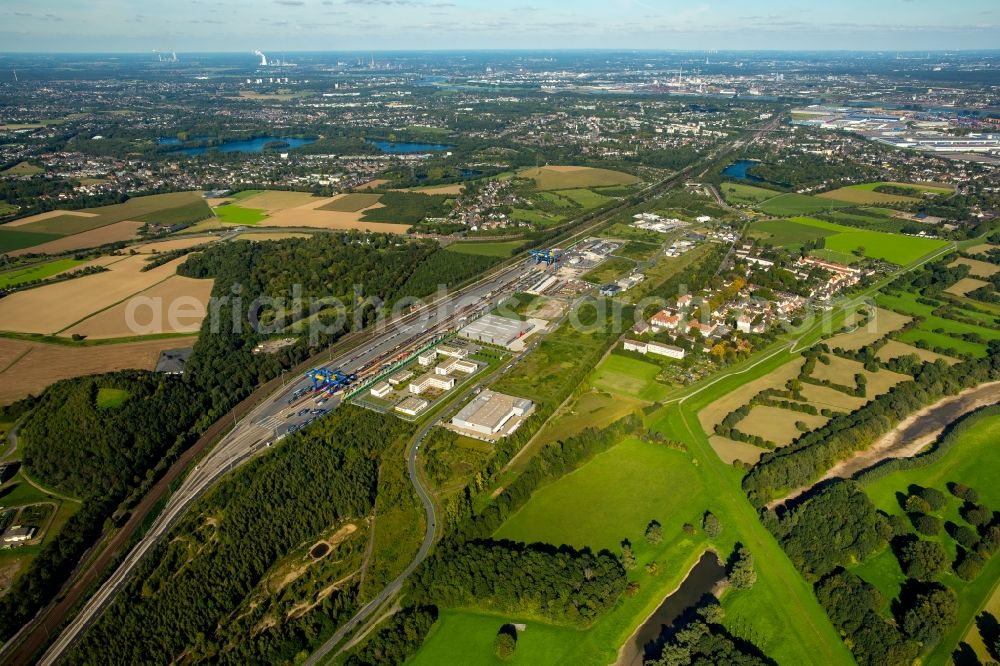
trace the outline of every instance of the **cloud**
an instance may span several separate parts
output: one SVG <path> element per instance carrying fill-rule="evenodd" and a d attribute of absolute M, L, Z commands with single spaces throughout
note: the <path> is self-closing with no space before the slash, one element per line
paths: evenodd
<path fill-rule="evenodd" d="M 288 6 L 301 6 L 306 3 L 302 0 L 275 0 L 277 4 Z"/>

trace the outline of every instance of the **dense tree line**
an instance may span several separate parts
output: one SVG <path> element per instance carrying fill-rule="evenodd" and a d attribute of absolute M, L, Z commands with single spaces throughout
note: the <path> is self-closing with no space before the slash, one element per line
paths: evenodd
<path fill-rule="evenodd" d="M 273 610 L 265 603 L 250 609 L 230 633 L 217 627 L 232 615 L 278 560 L 322 530 L 347 518 L 369 515 L 374 505 L 380 456 L 395 441 L 410 434 L 412 427 L 396 418 L 345 405 L 304 431 L 292 436 L 267 455 L 251 461 L 216 486 L 194 505 L 168 537 L 156 547 L 105 613 L 67 657 L 67 664 L 103 662 L 110 653 L 123 663 L 170 662 L 197 645 L 200 656 L 225 655 L 225 661 L 274 663 L 277 655 L 311 648 L 322 640 L 322 634 L 303 628 L 277 629 L 265 640 L 248 640 L 247 632 Z M 326 611 L 349 612 L 354 595 L 341 599 L 336 595 Z M 330 631 L 335 623 L 309 619 L 306 624 L 317 622 Z"/>
<path fill-rule="evenodd" d="M 605 551 L 596 555 L 586 550 L 579 551 L 567 546 L 557 548 L 541 544 L 527 545 L 507 541 L 475 540 L 462 543 L 442 544 L 417 571 L 410 585 L 411 594 L 419 603 L 434 603 L 451 607 L 475 607 L 498 612 L 533 615 L 556 622 L 587 626 L 612 607 L 625 590 L 626 572 L 617 557 Z"/>
<path fill-rule="evenodd" d="M 865 448 L 911 413 L 946 396 L 1000 377 L 1000 344 L 991 343 L 989 358 L 970 360 L 950 366 L 940 361 L 922 365 L 912 381 L 902 382 L 852 413 L 836 416 L 822 427 L 801 437 L 789 446 L 765 454 L 743 479 L 743 487 L 754 504 L 760 506 L 780 492 L 811 482 L 823 471 L 855 451 Z"/>
<path fill-rule="evenodd" d="M 501 260 L 495 257 L 459 253 L 440 249 L 429 256 L 414 269 L 402 287 L 402 292 L 408 296 L 424 297 L 435 294 L 441 284 L 450 289 L 486 272 Z"/>
<path fill-rule="evenodd" d="M 384 625 L 379 628 L 352 654 L 346 660 L 346 666 L 394 666 L 405 663 L 419 648 L 425 636 L 437 618 L 437 611 L 436 607 L 410 606 L 395 613 Z"/>

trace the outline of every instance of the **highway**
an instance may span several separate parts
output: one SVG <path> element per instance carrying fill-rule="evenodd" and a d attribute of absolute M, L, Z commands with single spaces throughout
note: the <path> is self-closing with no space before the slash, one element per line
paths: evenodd
<path fill-rule="evenodd" d="M 265 449 L 267 445 L 293 425 L 300 425 L 314 415 L 297 415 L 304 405 L 313 406 L 314 393 L 288 403 L 296 389 L 312 385 L 305 377 L 295 377 L 271 397 L 234 424 L 233 430 L 214 447 L 186 477 L 181 485 L 170 498 L 159 517 L 111 576 L 89 600 L 79 614 L 66 627 L 41 658 L 40 664 L 54 664 L 114 598 L 143 558 L 180 518 L 188 508 L 218 480 L 237 466 Z M 493 307 L 513 293 L 536 281 L 539 269 L 532 260 L 523 260 L 495 275 L 476 282 L 465 289 L 390 323 L 360 350 L 355 350 L 331 360 L 325 367 L 339 368 L 349 373 L 358 372 L 392 358 L 404 347 L 411 348 L 455 327 L 469 315 Z M 422 549 L 429 549 L 434 534 L 430 530 Z"/>
<path fill-rule="evenodd" d="M 297 399 L 293 398 L 294 391 L 310 384 L 308 379 L 294 376 L 291 381 L 240 420 L 185 478 L 148 531 L 49 647 L 38 663 L 45 665 L 54 664 L 98 617 L 128 580 L 142 559 L 182 516 L 186 510 L 216 482 L 239 465 L 265 449 L 292 426 L 301 426 L 318 414 L 300 413 L 307 405 L 311 410 L 316 407 L 310 394 Z M 403 349 L 412 348 L 456 327 L 469 316 L 490 309 L 510 295 L 522 290 L 537 280 L 539 270 L 530 259 L 522 259 L 438 301 L 383 325 L 372 340 L 361 345 L 361 351 L 353 351 L 331 360 L 325 367 L 340 369 L 349 375 L 391 360 Z M 432 425 L 426 425 L 408 453 L 410 477 L 427 513 L 427 529 L 418 555 L 397 579 L 344 626 L 309 661 L 314 663 L 400 589 L 405 579 L 425 557 L 433 543 L 436 531 L 433 505 L 417 474 L 416 461 L 419 443 Z M 567 236 L 552 245 L 565 248 L 576 239 L 589 235 L 594 228 L 635 203 L 683 181 L 696 167 L 692 165 L 647 187 L 620 204 L 584 221 Z M 741 139 L 717 148 L 700 163 L 716 159 L 724 152 L 744 145 Z M 337 404 L 333 401 L 322 407 L 333 408 Z M 777 117 L 768 126 L 778 123 Z"/>

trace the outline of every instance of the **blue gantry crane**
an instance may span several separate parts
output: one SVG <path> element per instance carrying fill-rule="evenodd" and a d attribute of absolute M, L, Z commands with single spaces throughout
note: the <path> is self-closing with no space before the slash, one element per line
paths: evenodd
<path fill-rule="evenodd" d="M 559 261 L 561 256 L 556 250 L 548 249 L 543 250 L 541 249 L 535 249 L 530 251 L 530 255 L 534 258 L 537 264 L 544 262 L 550 266 L 554 263 Z"/>
<path fill-rule="evenodd" d="M 325 368 L 315 368 L 309 370 L 305 374 L 312 382 L 312 388 L 314 392 L 321 391 L 327 389 L 332 393 L 345 388 L 358 378 L 356 374 L 348 374 L 336 369 L 332 370 Z"/>

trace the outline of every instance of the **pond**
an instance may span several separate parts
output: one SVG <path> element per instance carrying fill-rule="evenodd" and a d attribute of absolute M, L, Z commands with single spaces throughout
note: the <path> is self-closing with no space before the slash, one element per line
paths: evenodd
<path fill-rule="evenodd" d="M 739 160 L 722 169 L 722 175 L 734 179 L 755 183 L 767 182 L 763 179 L 748 173 L 749 169 L 758 164 L 758 160 Z"/>
<path fill-rule="evenodd" d="M 660 605 L 633 634 L 626 643 L 615 666 L 641 666 L 646 660 L 658 659 L 662 650 L 662 638 L 665 628 L 669 627 L 688 609 L 696 605 L 707 595 L 713 594 L 717 585 L 726 577 L 725 568 L 714 552 L 706 551 L 676 590 L 664 599 Z"/>
<path fill-rule="evenodd" d="M 317 140 L 287 137 L 267 136 L 244 140 L 227 140 L 216 146 L 202 146 L 177 149 L 173 152 L 189 155 L 203 155 L 213 150 L 224 153 L 236 152 L 253 153 L 261 153 L 270 142 L 283 142 L 289 145 L 280 148 L 281 152 L 313 143 Z M 157 142 L 162 145 L 178 145 L 182 142 L 175 138 L 161 138 Z"/>
<path fill-rule="evenodd" d="M 367 142 L 379 148 L 379 150 L 385 153 L 410 154 L 433 152 L 443 152 L 453 149 L 454 145 L 407 142 L 391 142 L 387 140 L 377 139 L 366 139 Z"/>

